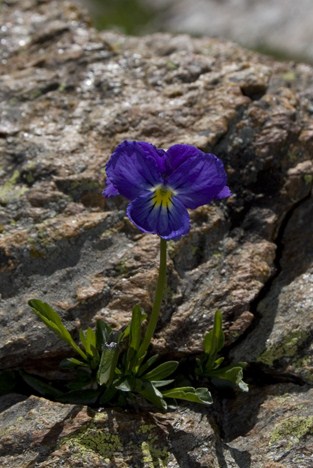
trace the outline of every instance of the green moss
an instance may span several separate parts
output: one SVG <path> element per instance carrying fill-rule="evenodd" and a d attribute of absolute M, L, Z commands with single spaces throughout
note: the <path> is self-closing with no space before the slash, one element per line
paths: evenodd
<path fill-rule="evenodd" d="M 296 369 L 296 370 L 307 383 L 312 384 L 313 384 L 313 359 L 311 350 L 309 349 L 310 350 L 306 350 L 305 354 L 297 359 L 293 364 L 294 369 Z"/>
<path fill-rule="evenodd" d="M 12 201 L 16 200 L 22 196 L 28 189 L 24 186 L 19 186 L 18 184 L 20 176 L 20 175 L 19 171 L 15 170 L 10 178 L 1 186 L 0 187 L 0 204 L 6 205 L 7 204 Z"/>
<path fill-rule="evenodd" d="M 167 462 L 169 456 L 167 448 L 164 443 L 164 439 L 160 436 L 158 428 L 153 425 L 139 423 L 136 431 L 131 438 L 132 427 L 129 434 L 126 427 L 123 432 L 118 430 L 119 420 L 110 421 L 110 425 L 107 424 L 107 416 L 103 413 L 95 415 L 93 420 L 77 432 L 63 438 L 60 443 L 60 447 L 65 447 L 70 450 L 74 457 L 76 456 L 82 459 L 87 459 L 90 454 L 106 463 L 115 462 L 122 459 L 126 467 L 127 460 L 130 459 L 132 464 L 128 465 L 133 467 L 134 460 L 138 460 L 138 466 L 156 468 L 154 467 L 162 468 L 168 466 Z"/>
<path fill-rule="evenodd" d="M 305 174 L 304 176 L 304 180 L 305 184 L 310 185 L 312 184 L 313 178 L 312 174 Z"/>
<path fill-rule="evenodd" d="M 54 245 L 52 240 L 49 236 L 49 232 L 46 227 L 44 221 L 42 224 L 37 226 L 36 233 L 35 237 L 29 237 L 28 240 L 29 253 L 32 258 L 41 258 L 45 257 L 49 248 Z"/>
<path fill-rule="evenodd" d="M 297 76 L 295 72 L 293 71 L 289 71 L 285 73 L 282 76 L 283 80 L 289 82 L 294 82 L 296 80 Z"/>
<path fill-rule="evenodd" d="M 81 430 L 62 439 L 61 444 L 62 446 L 66 445 L 73 451 L 82 455 L 93 452 L 99 455 L 103 458 L 112 458 L 115 452 L 122 450 L 122 444 L 118 436 L 100 428 L 96 424 L 92 423 L 80 429 Z"/>
<path fill-rule="evenodd" d="M 121 260 L 120 262 L 116 264 L 115 269 L 118 275 L 120 276 L 124 276 L 124 277 L 128 275 L 129 271 L 129 266 L 128 268 L 127 263 L 125 260 Z"/>
<path fill-rule="evenodd" d="M 36 246 L 30 246 L 29 253 L 32 258 L 36 259 L 40 258 L 44 258 L 45 257 L 45 253 L 41 250 L 40 249 L 35 247 Z"/>
<path fill-rule="evenodd" d="M 166 66 L 169 71 L 174 70 L 176 70 L 178 67 L 177 63 L 174 62 L 169 60 L 169 61 L 166 62 Z"/>
<path fill-rule="evenodd" d="M 289 449 L 298 444 L 300 440 L 309 434 L 313 434 L 313 416 L 291 416 L 278 423 L 275 427 L 271 435 L 270 440 L 270 445 L 277 444 L 282 444 L 286 445 L 286 448 Z"/>
<path fill-rule="evenodd" d="M 307 340 L 309 333 L 308 331 L 300 330 L 292 331 L 281 340 L 268 348 L 259 356 L 258 361 L 268 365 L 272 366 L 275 361 L 280 359 L 284 357 L 288 357 L 292 358 L 295 357 L 300 346 Z"/>
<path fill-rule="evenodd" d="M 145 467 L 154 468 L 157 466 L 159 468 L 166 468 L 167 464 L 166 461 L 168 457 L 167 454 L 167 450 L 165 449 L 156 451 L 148 442 L 144 441 L 141 443 L 142 459 L 143 463 Z"/>
<path fill-rule="evenodd" d="M 300 159 L 300 155 L 297 149 L 293 149 L 288 151 L 287 156 L 290 162 L 294 163 Z"/>
<path fill-rule="evenodd" d="M 26 184 L 31 185 L 35 182 L 36 178 L 36 172 L 38 169 L 38 167 L 36 163 L 32 161 L 30 161 L 24 166 L 23 171 L 23 181 L 27 182 L 26 183 Z"/>
<path fill-rule="evenodd" d="M 67 86 L 66 82 L 61 82 L 58 89 L 61 93 L 65 91 L 66 91 Z"/>
<path fill-rule="evenodd" d="M 121 28 L 125 33 L 138 35 L 143 28 L 154 18 L 154 14 L 153 9 L 151 9 L 146 5 L 144 3 L 137 0 L 118 0 L 120 1 L 112 0 L 108 0 L 104 2 L 103 0 L 92 0 L 91 5 L 92 6 L 91 11 L 95 26 L 99 29 L 107 29 L 113 26 Z"/>

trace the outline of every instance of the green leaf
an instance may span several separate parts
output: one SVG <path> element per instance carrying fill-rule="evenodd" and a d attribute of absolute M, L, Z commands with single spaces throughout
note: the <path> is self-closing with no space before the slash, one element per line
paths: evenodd
<path fill-rule="evenodd" d="M 148 359 L 141 365 L 139 370 L 138 372 L 138 376 L 142 376 L 145 371 L 149 368 L 158 360 L 159 356 L 158 354 L 155 354 Z"/>
<path fill-rule="evenodd" d="M 134 348 L 130 347 L 127 350 L 125 357 L 125 363 L 124 367 L 126 372 L 133 370 L 133 369 L 136 365 L 137 361 L 136 360 L 137 356 L 137 352 Z"/>
<path fill-rule="evenodd" d="M 225 358 L 223 357 L 221 357 L 217 359 L 214 362 L 214 368 L 216 368 L 220 367 L 220 366 L 223 362 Z"/>
<path fill-rule="evenodd" d="M 146 315 L 143 310 L 139 305 L 134 305 L 132 312 L 132 317 L 130 323 L 128 327 L 129 333 L 129 338 L 128 347 L 126 355 L 125 368 L 127 372 L 132 371 L 137 372 L 139 366 L 138 355 L 138 351 L 140 347 L 141 343 L 141 335 L 142 333 L 141 326 L 146 317 Z"/>
<path fill-rule="evenodd" d="M 198 388 L 196 389 L 192 387 L 179 387 L 177 388 L 170 389 L 162 392 L 165 398 L 170 398 L 186 400 L 187 401 L 209 405 L 212 403 L 212 398 L 210 393 L 207 388 Z"/>
<path fill-rule="evenodd" d="M 89 327 L 84 333 L 81 329 L 79 332 L 80 340 L 86 352 L 88 359 L 88 364 L 93 370 L 98 368 L 100 359 L 100 355 L 97 348 L 96 347 L 96 332 L 92 329 Z"/>
<path fill-rule="evenodd" d="M 66 386 L 69 392 L 70 391 L 74 391 L 91 389 L 95 389 L 95 382 L 91 380 L 91 376 L 86 374 L 80 374 L 76 375 L 74 380 L 70 381 Z"/>
<path fill-rule="evenodd" d="M 57 399 L 59 402 L 66 403 L 78 404 L 87 405 L 95 404 L 96 403 L 100 393 L 98 389 L 82 389 L 80 390 L 74 390 L 63 394 L 58 397 Z"/>
<path fill-rule="evenodd" d="M 168 361 L 166 362 L 161 364 L 153 369 L 147 373 L 143 375 L 143 378 L 150 381 L 157 380 L 161 380 L 167 377 L 173 373 L 177 368 L 178 366 L 178 362 L 176 361 Z"/>
<path fill-rule="evenodd" d="M 117 385 L 115 385 L 115 388 L 121 391 L 126 392 L 130 392 L 132 389 L 130 383 L 127 379 L 125 379 Z"/>
<path fill-rule="evenodd" d="M 23 379 L 29 386 L 42 395 L 46 397 L 56 399 L 61 395 L 62 395 L 62 392 L 56 389 L 50 385 L 44 382 L 38 378 L 31 375 L 23 371 L 20 371 L 20 374 Z"/>
<path fill-rule="evenodd" d="M 174 382 L 174 379 L 170 379 L 168 380 L 152 381 L 151 382 L 154 386 L 158 388 L 166 386 Z"/>
<path fill-rule="evenodd" d="M 39 300 L 34 299 L 29 301 L 28 303 L 35 313 L 46 325 L 49 328 L 58 336 L 62 339 L 68 344 L 85 360 L 87 360 L 87 356 L 80 348 L 75 342 L 69 332 L 62 323 L 61 319 L 58 314 L 50 305 Z"/>
<path fill-rule="evenodd" d="M 118 333 L 118 342 L 120 343 L 128 338 L 130 333 L 130 322 L 129 324 L 123 327 Z"/>
<path fill-rule="evenodd" d="M 79 330 L 79 334 L 80 340 L 87 354 L 87 355 L 92 356 L 94 355 L 93 350 L 96 346 L 96 334 L 94 330 L 89 327 L 85 332 L 83 330 Z"/>
<path fill-rule="evenodd" d="M 218 379 L 225 380 L 239 387 L 242 391 L 246 392 L 250 390 L 249 389 L 248 385 L 243 381 L 243 370 L 241 366 L 235 366 L 237 365 L 233 366 L 229 366 L 224 368 L 218 369 L 212 372 L 211 377 L 214 377 Z"/>
<path fill-rule="evenodd" d="M 80 329 L 79 332 L 79 337 L 80 341 L 86 352 L 88 355 L 88 350 L 87 352 L 88 347 L 85 335 L 83 330 Z"/>
<path fill-rule="evenodd" d="M 117 362 L 119 353 L 118 344 L 111 342 L 102 352 L 100 362 L 97 374 L 97 380 L 100 385 L 108 384 L 109 381 L 112 380 Z"/>
<path fill-rule="evenodd" d="M 60 366 L 63 368 L 75 367 L 79 366 L 84 367 L 89 369 L 89 367 L 87 363 L 75 358 L 65 358 L 65 359 L 61 361 Z"/>
<path fill-rule="evenodd" d="M 0 371 L 0 395 L 5 395 L 9 393 L 13 393 L 15 389 L 16 391 L 17 389 L 17 373 L 13 371 L 9 370 L 3 370 L 5 371 Z"/>
<path fill-rule="evenodd" d="M 207 332 L 204 338 L 204 352 L 212 357 L 217 355 L 219 351 L 223 348 L 224 344 L 224 334 L 222 328 L 222 313 L 218 310 L 215 312 L 213 329 L 211 331 Z"/>
<path fill-rule="evenodd" d="M 137 352 L 139 348 L 141 343 L 141 325 L 144 320 L 145 320 L 146 316 L 146 315 L 143 310 L 139 305 L 135 305 L 132 310 L 132 316 L 130 324 L 130 329 L 129 346 L 135 350 Z"/>
<path fill-rule="evenodd" d="M 135 388 L 134 390 L 141 395 L 148 401 L 158 408 L 165 410 L 167 409 L 167 404 L 163 398 L 162 394 L 152 383 L 147 381 L 143 381 L 139 379 L 136 379 L 135 384 Z"/>
<path fill-rule="evenodd" d="M 117 389 L 113 386 L 109 386 L 111 387 L 107 387 L 103 393 L 101 394 L 99 399 L 98 402 L 100 405 L 104 405 L 111 401 L 116 395 L 117 391 Z"/>
<path fill-rule="evenodd" d="M 98 350 L 92 345 L 91 346 L 91 352 L 92 354 L 91 359 L 88 363 L 89 365 L 93 370 L 98 368 L 99 366 L 100 359 L 101 355 L 100 355 Z"/>
<path fill-rule="evenodd" d="M 111 326 L 104 321 L 100 319 L 96 321 L 96 348 L 101 352 L 105 344 L 110 341 L 110 337 L 112 332 L 112 330 Z"/>

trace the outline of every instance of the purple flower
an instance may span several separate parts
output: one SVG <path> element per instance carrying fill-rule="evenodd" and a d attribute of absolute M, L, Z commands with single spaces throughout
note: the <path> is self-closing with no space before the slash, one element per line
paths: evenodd
<path fill-rule="evenodd" d="M 171 146 L 167 151 L 159 149 L 148 143 L 131 141 L 124 141 L 115 150 L 106 166 L 107 182 L 103 195 L 107 197 L 121 195 L 130 200 L 127 210 L 127 215 L 133 224 L 138 227 L 141 231 L 158 235 L 165 240 L 177 239 L 189 232 L 190 220 L 187 208 L 193 209 L 211 202 L 214 199 L 221 199 L 232 195 L 226 184 L 227 179 L 223 164 L 215 155 L 203 152 L 190 145 L 179 144 Z"/>

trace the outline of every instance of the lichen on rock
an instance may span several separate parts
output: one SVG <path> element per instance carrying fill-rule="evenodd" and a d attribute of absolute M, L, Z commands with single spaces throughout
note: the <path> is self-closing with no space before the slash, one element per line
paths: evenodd
<path fill-rule="evenodd" d="M 193 356 L 200 351 L 204 334 L 212 325 L 215 309 L 222 310 L 228 358 L 246 361 L 251 394 L 240 396 L 216 391 L 213 407 L 200 410 L 181 408 L 151 423 L 151 418 L 135 428 L 131 412 L 120 417 L 136 436 L 136 429 L 152 424 L 158 439 L 155 445 L 139 432 L 140 448 L 128 445 L 129 453 L 120 455 L 121 466 L 133 466 L 125 459 L 138 452 L 148 467 L 154 457 L 170 466 L 249 466 L 260 467 L 273 463 L 294 467 L 311 465 L 311 429 L 305 430 L 304 417 L 309 420 L 313 361 L 312 356 L 312 158 L 313 144 L 311 91 L 313 70 L 308 64 L 278 61 L 213 38 L 163 34 L 129 37 L 111 31 L 99 32 L 92 28 L 84 10 L 71 2 L 28 0 L 24 2 L 1 2 L 0 90 L 1 100 L 0 150 L 1 154 L 0 183 L 0 361 L 1 369 L 26 369 L 53 379 L 60 374 L 50 368 L 69 351 L 34 318 L 26 302 L 36 296 L 56 306 L 71 331 L 92 326 L 97 318 L 103 318 L 117 328 L 128 322 L 133 304 L 140 302 L 149 312 L 155 287 L 158 238 L 141 235 L 126 219 L 124 200 L 103 200 L 100 192 L 105 180 L 104 167 L 113 149 L 124 139 L 148 141 L 164 149 L 175 143 L 190 143 L 223 159 L 233 196 L 226 202 L 199 208 L 191 216 L 191 235 L 169 246 L 169 288 L 153 349 L 171 357 Z M 81 408 L 19 396 L 3 414 L 9 436 L 1 447 L 2 465 L 15 467 L 27 462 L 42 466 L 60 467 L 64 456 L 70 466 L 87 430 L 104 450 L 99 466 L 103 466 L 109 438 Z M 288 417 L 301 430 L 300 445 L 276 453 L 284 428 L 288 428 Z M 89 445 L 84 466 L 96 465 L 99 455 Z M 104 410 L 103 428 L 108 435 L 108 410 Z M 159 444 L 164 426 L 168 445 Z M 110 439 L 117 452 L 120 446 L 117 439 Z M 115 437 L 122 437 L 117 427 Z"/>

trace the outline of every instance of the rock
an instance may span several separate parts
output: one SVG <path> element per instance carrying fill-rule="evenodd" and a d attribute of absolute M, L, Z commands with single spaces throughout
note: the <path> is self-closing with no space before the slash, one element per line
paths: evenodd
<path fill-rule="evenodd" d="M 273 468 L 292 467 L 300 466 L 304 468 L 312 466 L 312 428 L 313 420 L 312 409 L 309 402 L 312 397 L 312 389 L 297 386 L 290 384 L 288 386 L 284 385 L 269 386 L 264 392 L 254 391 L 247 398 L 251 401 L 248 406 L 240 399 L 235 405 L 224 408 L 225 414 L 232 422 L 231 426 L 226 419 L 225 423 L 226 454 L 229 450 L 237 464 L 228 466 L 252 466 L 258 468 L 269 467 Z M 249 426 L 244 428 L 246 432 L 242 435 L 242 421 L 249 422 Z M 242 420 L 242 416 L 245 411 L 244 406 L 251 412 L 245 415 Z"/>
<path fill-rule="evenodd" d="M 312 38 L 312 30 L 313 12 L 311 0 L 299 0 L 296 4 L 291 0 L 256 0 L 252 2 L 248 0 L 229 0 L 215 1 L 195 0 L 197 1 L 183 0 L 170 1 L 166 0 L 146 0 L 143 4 L 147 4 L 152 8 L 156 9 L 156 17 L 148 26 L 177 33 L 188 33 L 194 35 L 208 35 L 221 38 L 226 38 L 236 42 L 246 47 L 265 51 L 279 57 L 292 57 L 312 62 L 313 58 Z"/>
<path fill-rule="evenodd" d="M 234 467 L 253 466 L 260 468 L 266 466 L 276 468 L 288 466 L 310 468 L 312 461 L 312 438 L 313 416 L 310 402 L 312 398 L 312 389 L 289 384 L 270 386 L 265 390 L 255 389 L 236 400 L 227 400 L 219 414 L 220 419 L 224 419 L 224 441 L 215 433 L 210 424 L 212 414 L 202 411 L 196 412 L 185 407 L 167 414 L 151 413 L 131 414 L 127 411 L 113 409 L 97 412 L 83 407 L 52 402 L 33 396 L 24 401 L 12 405 L 2 413 L 0 457 L 3 466 L 22 467 L 28 464 L 41 467 L 130 466 L 166 466 L 171 468 L 195 466 L 216 468 L 220 466 Z"/>
<path fill-rule="evenodd" d="M 59 403 L 52 402 L 34 397 L 31 397 L 26 400 L 18 403 L 5 410 L 2 414 L 0 457 L 3 466 L 18 467 L 26 466 L 31 463 L 39 463 L 44 460 L 55 446 L 57 437 L 62 431 L 62 427 L 65 421 L 80 410 L 71 405 L 63 405 Z"/>
<path fill-rule="evenodd" d="M 85 13 L 71 2 L 28 0 L 24 2 L 3 2 L 1 13 L 1 104 L 0 149 L 1 153 L 0 224 L 0 370 L 22 369 L 52 380 L 59 377 L 57 364 L 70 350 L 36 319 L 27 305 L 28 299 L 41 298 L 55 307 L 75 336 L 79 327 L 88 328 L 101 316 L 117 329 L 129 320 L 132 306 L 140 302 L 148 313 L 152 305 L 158 259 L 158 238 L 139 233 L 125 217 L 126 200 L 101 198 L 105 164 L 114 147 L 123 139 L 146 140 L 165 148 L 177 142 L 193 144 L 216 154 L 224 161 L 233 195 L 228 201 L 200 208 L 191 213 L 191 235 L 169 244 L 169 287 L 153 347 L 168 358 L 194 355 L 200 351 L 204 334 L 212 325 L 215 309 L 221 309 L 226 337 L 226 358 L 248 361 L 247 378 L 252 389 L 248 397 L 215 392 L 214 405 L 208 410 L 182 407 L 153 421 L 153 454 L 144 436 L 140 440 L 145 463 L 159 453 L 159 442 L 165 436 L 168 466 L 248 466 L 248 461 L 299 467 L 297 447 L 288 455 L 289 440 L 282 441 L 282 428 L 289 427 L 281 395 L 287 400 L 293 427 L 299 428 L 303 453 L 310 453 L 310 426 L 303 425 L 304 417 L 313 417 L 300 406 L 311 397 L 309 386 L 312 382 L 312 256 L 310 245 L 312 226 L 312 68 L 308 65 L 278 62 L 217 39 L 159 34 L 138 38 L 93 30 Z M 126 413 L 104 409 L 99 419 L 104 435 L 93 421 L 97 415 L 82 407 L 49 402 L 27 394 L 20 397 L 4 395 L 6 446 L 1 449 L 5 466 L 61 466 L 62 456 L 70 466 L 104 466 L 108 453 L 93 449 L 95 438 L 106 445 L 111 420 L 118 435 L 120 426 L 138 438 L 134 421 L 150 421 L 155 416 L 143 411 Z M 120 441 L 114 454 L 121 466 L 132 466 L 131 457 L 139 457 L 132 441 L 122 456 Z M 241 415 L 243 427 L 235 433 L 229 430 Z M 282 447 L 278 460 L 274 455 L 276 444 Z M 274 420 L 279 430 L 271 440 Z M 256 436 L 261 425 L 265 439 Z M 80 458 L 82 444 L 87 462 Z M 234 404 L 238 414 L 227 408 Z M 290 406 L 296 393 L 294 408 Z"/>
<path fill-rule="evenodd" d="M 279 272 L 273 281 L 265 297 L 259 304 L 257 310 L 259 317 L 258 325 L 234 352 L 234 359 L 241 359 L 244 355 L 246 360 L 252 361 L 256 360 L 270 366 L 275 364 L 275 368 L 301 376 L 306 381 L 312 384 L 313 378 L 312 343 L 311 337 L 312 333 L 313 289 L 312 251 L 311 246 L 313 210 L 312 200 L 308 198 L 292 211 L 281 239 L 282 249 L 279 267 Z"/>
<path fill-rule="evenodd" d="M 2 466 L 19 467 L 30 465 L 44 467 L 91 467 L 114 466 L 118 467 L 133 466 L 151 466 L 155 464 L 171 467 L 190 466 L 217 466 L 210 446 L 216 438 L 205 416 L 187 409 L 171 413 L 166 416 L 157 413 L 151 414 L 130 414 L 126 411 L 111 409 L 100 413 L 82 407 L 51 402 L 37 397 L 29 397 L 26 402 L 15 404 L 2 413 L 0 456 Z M 196 427 L 198 435 L 194 437 Z M 20 423 L 22 417 L 24 422 Z"/>

